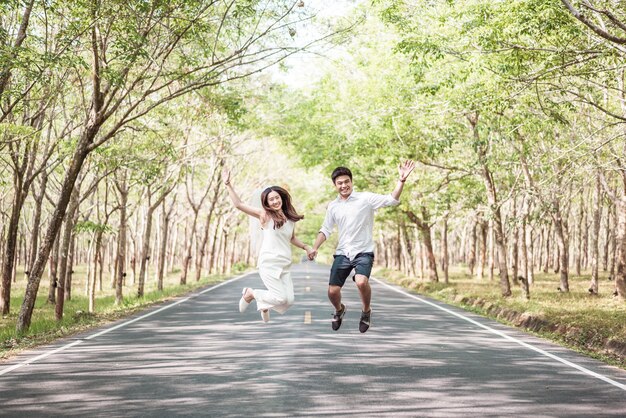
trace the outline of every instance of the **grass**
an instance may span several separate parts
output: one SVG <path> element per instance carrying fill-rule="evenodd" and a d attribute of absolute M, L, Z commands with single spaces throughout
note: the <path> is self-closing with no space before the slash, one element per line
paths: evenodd
<path fill-rule="evenodd" d="M 52 342 L 57 339 L 78 333 L 125 317 L 147 307 L 224 280 L 226 276 L 216 275 L 202 277 L 199 281 L 195 281 L 195 275 L 190 272 L 186 285 L 180 285 L 180 272 L 173 272 L 164 278 L 163 291 L 158 291 L 156 281 L 151 278 L 146 281 L 144 297 L 140 299 L 136 297 L 137 286 L 128 282 L 123 288 L 123 302 L 119 305 L 115 305 L 115 290 L 111 288 L 108 276 L 103 277 L 103 291 L 97 291 L 94 313 L 88 313 L 88 300 L 85 289 L 85 266 L 77 266 L 75 270 L 72 286 L 72 299 L 65 301 L 63 320 L 55 321 L 55 306 L 47 303 L 48 283 L 45 276 L 41 281 L 30 328 L 20 336 L 16 332 L 16 322 L 22 302 L 26 281 L 22 272 L 18 270 L 17 283 L 13 283 L 11 290 L 11 307 L 9 315 L 0 319 L 0 359 L 5 359 L 14 355 L 25 349 Z"/>
<path fill-rule="evenodd" d="M 607 275 L 602 276 L 599 286 L 599 295 L 593 296 L 588 293 L 590 274 L 570 275 L 570 293 L 562 293 L 557 290 L 559 283 L 559 276 L 555 274 L 537 274 L 531 289 L 531 300 L 523 298 L 521 288 L 512 284 L 513 295 L 506 298 L 501 296 L 498 276 L 492 282 L 488 279 L 477 279 L 469 276 L 466 269 L 461 267 L 450 270 L 449 284 L 433 283 L 413 277 L 407 277 L 397 271 L 378 269 L 375 273 L 410 290 L 463 308 L 497 320 L 510 325 L 520 326 L 521 319 L 530 317 L 536 320 L 531 325 L 527 322 L 521 325 L 531 332 L 610 364 L 626 369 L 626 303 L 613 296 L 614 284 L 608 280 Z"/>

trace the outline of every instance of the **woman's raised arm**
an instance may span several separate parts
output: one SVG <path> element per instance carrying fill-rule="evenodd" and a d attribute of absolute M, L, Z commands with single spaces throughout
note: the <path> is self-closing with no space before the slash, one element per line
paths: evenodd
<path fill-rule="evenodd" d="M 264 212 L 263 208 L 259 208 L 248 205 L 243 202 L 235 191 L 231 183 L 231 172 L 225 167 L 222 172 L 222 179 L 225 186 L 228 192 L 230 198 L 236 208 L 249 215 L 260 219 Z"/>

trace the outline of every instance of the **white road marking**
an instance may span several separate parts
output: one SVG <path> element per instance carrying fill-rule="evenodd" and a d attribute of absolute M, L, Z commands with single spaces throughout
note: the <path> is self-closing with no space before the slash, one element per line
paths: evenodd
<path fill-rule="evenodd" d="M 23 366 L 29 365 L 49 356 L 77 345 L 83 342 L 82 340 L 78 340 L 58 348 L 42 354 L 33 358 L 18 364 L 8 367 L 4 369 L 0 370 L 0 375 L 6 374 L 13 370 L 14 370 Z"/>
<path fill-rule="evenodd" d="M 194 295 L 179 300 L 149 313 L 125 322 L 91 335 L 81 340 L 77 340 L 73 342 L 63 346 L 41 354 L 33 358 L 0 370 L 0 376 L 8 373 L 16 369 L 36 362 L 52 355 L 70 348 L 79 344 L 86 340 L 90 340 L 108 333 L 115 330 L 122 328 L 163 311 L 171 308 L 187 301 L 193 297 L 199 295 L 206 293 L 233 282 L 242 278 L 248 275 L 255 274 L 256 270 L 236 277 L 206 289 Z"/>
<path fill-rule="evenodd" d="M 310 292 L 311 288 L 307 286 L 304 290 L 306 291 L 304 292 Z"/>
<path fill-rule="evenodd" d="M 304 317 L 304 324 L 311 324 L 312 318 L 311 311 L 306 311 Z"/>
<path fill-rule="evenodd" d="M 550 353 L 542 349 L 529 344 L 517 339 L 502 332 L 480 323 L 472 319 L 431 302 L 385 283 L 378 279 L 370 277 L 378 283 L 394 291 L 450 314 L 471 323 L 492 333 L 543 355 L 553 359 L 561 363 L 576 369 L 586 374 L 606 382 L 614 386 L 626 391 L 626 385 L 595 372 Z"/>

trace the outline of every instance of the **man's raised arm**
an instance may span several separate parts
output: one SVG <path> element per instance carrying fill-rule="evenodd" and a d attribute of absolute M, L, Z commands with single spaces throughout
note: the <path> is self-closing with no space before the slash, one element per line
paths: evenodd
<path fill-rule="evenodd" d="M 399 178 L 397 184 L 395 188 L 391 194 L 394 199 L 398 201 L 402 192 L 405 182 L 407 178 L 414 169 L 415 167 L 415 162 L 411 160 L 406 160 L 403 164 L 401 163 L 398 167 Z"/>

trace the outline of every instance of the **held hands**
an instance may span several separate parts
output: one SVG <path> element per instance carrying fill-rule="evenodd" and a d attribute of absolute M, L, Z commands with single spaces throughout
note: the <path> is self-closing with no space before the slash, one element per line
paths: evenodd
<path fill-rule="evenodd" d="M 305 248 L 307 255 L 308 259 L 312 262 L 315 258 L 317 254 L 317 250 L 312 249 L 312 248 L 307 246 L 307 248 Z"/>
<path fill-rule="evenodd" d="M 399 181 L 404 182 L 405 182 L 407 178 L 414 169 L 415 167 L 415 162 L 411 160 L 406 160 L 403 164 L 401 163 L 398 167 L 399 177 Z"/>

